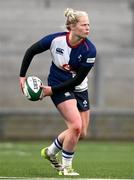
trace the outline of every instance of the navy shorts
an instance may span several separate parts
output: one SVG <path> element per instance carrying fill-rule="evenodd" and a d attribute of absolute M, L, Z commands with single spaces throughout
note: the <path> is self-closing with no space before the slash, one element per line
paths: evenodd
<path fill-rule="evenodd" d="M 56 106 L 61 103 L 67 100 L 72 99 L 76 99 L 77 103 L 78 110 L 81 111 L 86 111 L 90 109 L 90 107 L 88 95 L 88 90 L 80 92 L 66 91 L 68 92 L 61 92 L 51 96 L 51 98 L 52 100 L 55 105 Z"/>

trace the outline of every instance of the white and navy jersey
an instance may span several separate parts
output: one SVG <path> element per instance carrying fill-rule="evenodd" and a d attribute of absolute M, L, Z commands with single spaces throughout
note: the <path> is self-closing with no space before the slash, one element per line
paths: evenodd
<path fill-rule="evenodd" d="M 77 71 L 78 71 L 80 67 L 90 67 L 94 65 L 96 54 L 96 49 L 92 42 L 88 39 L 83 39 L 80 44 L 77 44 L 77 46 L 71 46 L 69 43 L 69 32 L 58 32 L 60 33 L 51 34 L 47 36 L 46 36 L 39 41 L 39 43 L 43 50 L 44 51 L 49 49 L 51 53 L 52 60 L 52 64 L 50 69 L 50 73 L 48 79 L 48 84 L 51 86 L 56 86 L 68 80 L 73 78 L 77 75 Z M 85 77 L 85 79 L 79 85 L 75 86 L 75 91 L 83 91 L 87 89 L 88 88 L 87 83 L 87 77 Z"/>

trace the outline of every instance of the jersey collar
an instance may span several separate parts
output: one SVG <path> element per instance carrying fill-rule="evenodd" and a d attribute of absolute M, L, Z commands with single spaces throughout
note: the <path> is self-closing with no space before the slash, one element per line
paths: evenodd
<path fill-rule="evenodd" d="M 67 32 L 66 37 L 66 39 L 67 43 L 70 48 L 76 48 L 86 40 L 84 39 L 80 42 L 77 44 L 73 46 L 70 44 L 69 40 L 69 36 L 70 32 Z"/>

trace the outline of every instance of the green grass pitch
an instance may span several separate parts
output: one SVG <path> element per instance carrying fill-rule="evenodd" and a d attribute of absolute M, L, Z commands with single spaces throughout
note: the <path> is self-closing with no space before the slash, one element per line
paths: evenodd
<path fill-rule="evenodd" d="M 110 179 L 114 178 L 123 179 L 134 179 L 134 142 L 104 142 L 84 141 L 80 141 L 77 147 L 77 153 L 75 154 L 73 167 L 81 174 L 78 178 L 103 178 Z M 63 179 L 63 177 L 59 177 L 57 173 L 50 165 L 48 161 L 41 158 L 40 153 L 41 148 L 48 146 L 50 144 L 49 140 L 44 142 L 0 142 L 0 178 L 5 177 L 27 177 L 32 178 L 36 177 L 41 178 L 41 177 L 46 178 L 59 178 Z"/>

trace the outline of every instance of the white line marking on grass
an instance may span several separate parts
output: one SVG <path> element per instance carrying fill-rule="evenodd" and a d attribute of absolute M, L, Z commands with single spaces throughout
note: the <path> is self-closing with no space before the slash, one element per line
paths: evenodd
<path fill-rule="evenodd" d="M 47 178 L 43 177 L 42 178 L 38 177 L 36 178 L 32 177 L 0 177 L 0 179 L 16 179 L 20 180 L 18 179 L 31 180 L 72 180 L 72 178 L 50 178 L 46 177 Z M 73 178 L 75 180 L 133 180 L 131 179 L 117 179 L 103 178 L 105 179 L 97 178 Z"/>

